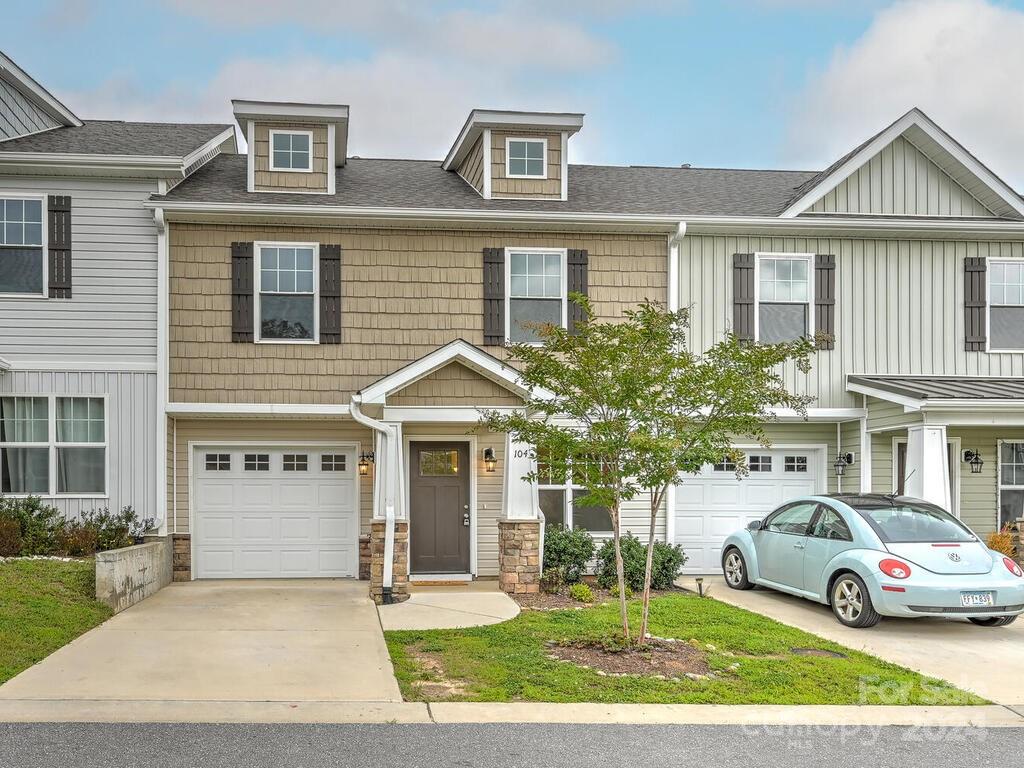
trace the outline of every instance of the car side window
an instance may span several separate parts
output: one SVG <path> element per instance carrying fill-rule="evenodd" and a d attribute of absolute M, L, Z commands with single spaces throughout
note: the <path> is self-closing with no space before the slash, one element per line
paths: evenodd
<path fill-rule="evenodd" d="M 795 535 L 806 535 L 812 518 L 818 506 L 815 502 L 798 502 L 782 509 L 773 514 L 766 522 L 765 529 L 771 531 Z"/>
<path fill-rule="evenodd" d="M 816 538 L 838 541 L 852 541 L 852 535 L 848 526 L 839 514 L 833 509 L 822 506 L 822 510 L 815 523 L 811 535 Z"/>

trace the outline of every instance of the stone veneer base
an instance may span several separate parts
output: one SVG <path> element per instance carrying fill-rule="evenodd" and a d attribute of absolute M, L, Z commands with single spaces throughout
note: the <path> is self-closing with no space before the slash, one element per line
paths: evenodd
<path fill-rule="evenodd" d="M 517 520 L 503 519 L 498 521 L 499 535 L 499 587 L 505 592 L 511 594 L 534 594 L 540 591 L 541 556 L 540 549 L 540 520 Z"/>
<path fill-rule="evenodd" d="M 392 581 L 392 602 L 403 602 L 409 598 L 408 537 L 408 521 L 396 521 L 395 530 Z M 370 553 L 369 571 L 370 587 L 370 596 L 378 605 L 384 602 L 383 578 L 385 535 L 385 521 L 372 521 L 369 545 Z"/>

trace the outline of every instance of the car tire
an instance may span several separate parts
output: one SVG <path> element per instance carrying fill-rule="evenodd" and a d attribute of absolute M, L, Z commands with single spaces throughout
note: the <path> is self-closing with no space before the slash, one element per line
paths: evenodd
<path fill-rule="evenodd" d="M 830 591 L 830 604 L 836 618 L 841 624 L 853 628 L 866 628 L 874 626 L 881 620 L 881 616 L 874 608 L 869 593 L 863 580 L 854 573 L 844 573 L 835 580 Z"/>
<path fill-rule="evenodd" d="M 736 590 L 751 590 L 755 585 L 748 579 L 748 572 L 745 560 L 738 548 L 732 547 L 726 551 L 722 561 L 723 573 L 727 586 Z"/>
<path fill-rule="evenodd" d="M 1011 625 L 1017 618 L 1016 614 L 1013 616 L 1006 616 L 970 618 L 968 620 L 978 626 L 989 627 L 1001 627 Z"/>

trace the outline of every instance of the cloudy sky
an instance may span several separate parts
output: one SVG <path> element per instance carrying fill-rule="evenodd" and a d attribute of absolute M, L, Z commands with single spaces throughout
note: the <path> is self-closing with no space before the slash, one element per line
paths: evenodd
<path fill-rule="evenodd" d="M 84 118 L 230 121 L 230 98 L 314 100 L 352 105 L 350 152 L 361 156 L 442 158 L 471 107 L 586 112 L 586 125 L 572 146 L 573 162 L 818 169 L 916 104 L 1018 189 L 1024 189 L 1024 0 L 436 0 L 37 0 L 8 6 L 0 47 Z"/>

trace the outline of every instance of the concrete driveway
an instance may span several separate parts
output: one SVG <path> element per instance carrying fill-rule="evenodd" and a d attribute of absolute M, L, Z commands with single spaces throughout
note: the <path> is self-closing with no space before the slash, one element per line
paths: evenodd
<path fill-rule="evenodd" d="M 376 610 L 367 595 L 365 583 L 340 580 L 201 581 L 172 585 L 97 627 L 0 687 L 0 704 L 5 700 L 109 700 L 183 702 L 401 702 L 400 696 Z"/>
<path fill-rule="evenodd" d="M 868 629 L 850 629 L 838 623 L 828 607 L 807 600 L 760 588 L 748 591 L 730 590 L 721 577 L 704 577 L 705 591 L 710 587 L 713 598 L 753 611 L 827 639 L 949 682 L 999 704 L 1020 708 L 1024 701 L 1024 617 L 1008 627 L 998 628 L 979 627 L 963 620 L 885 618 L 875 627 Z M 686 588 L 697 590 L 691 577 L 678 582 Z"/>

